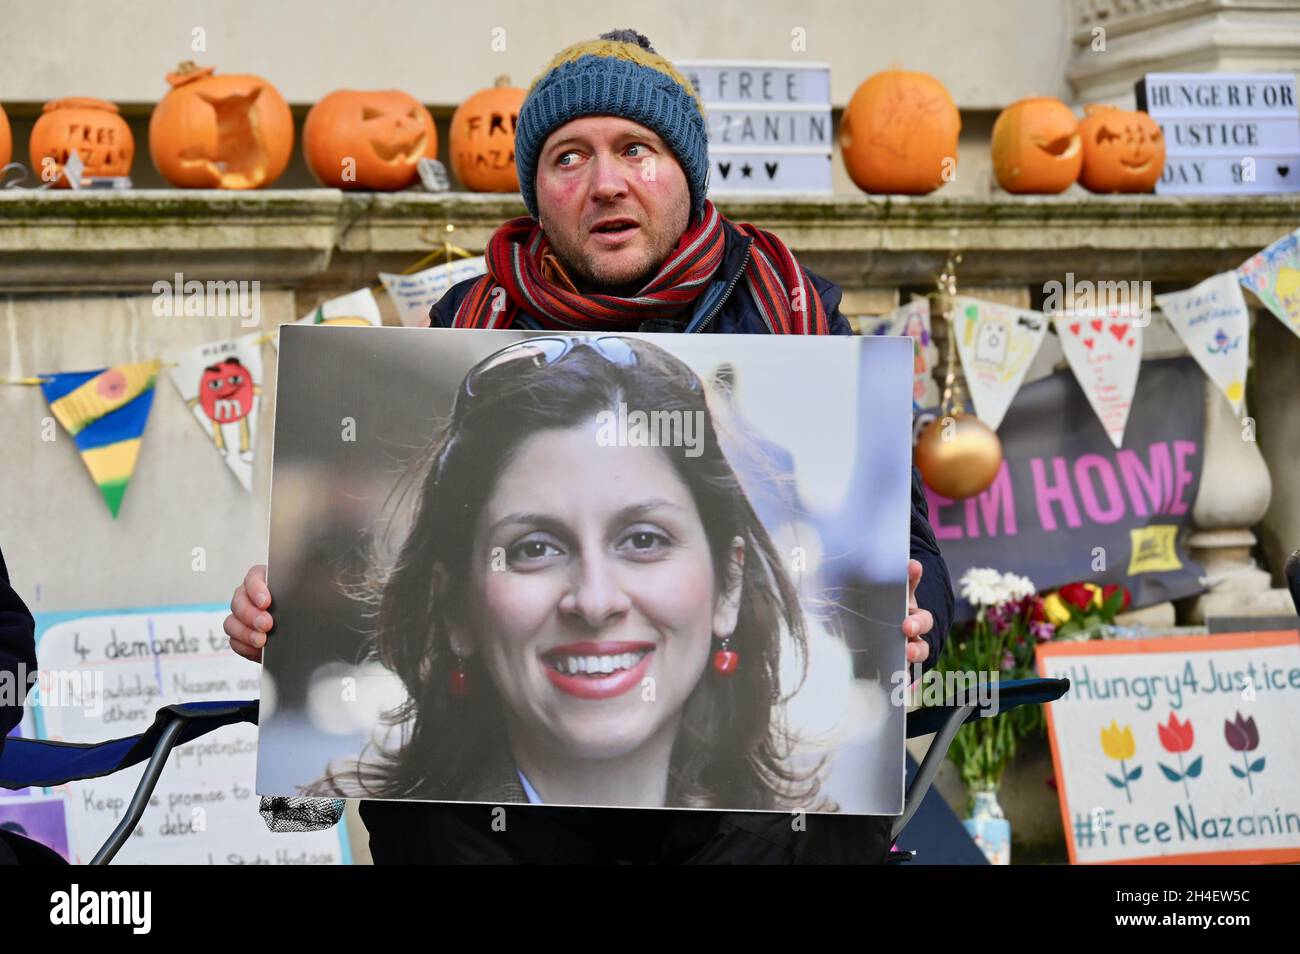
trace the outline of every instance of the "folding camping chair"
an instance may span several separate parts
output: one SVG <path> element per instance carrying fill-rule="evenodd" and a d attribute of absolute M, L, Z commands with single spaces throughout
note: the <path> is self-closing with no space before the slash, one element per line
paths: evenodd
<path fill-rule="evenodd" d="M 81 744 L 16 738 L 8 740 L 0 756 L 0 788 L 44 787 L 109 775 L 144 761 L 149 761 L 121 820 L 91 860 L 92 866 L 110 863 L 138 825 L 173 748 L 227 725 L 243 722 L 257 723 L 258 701 L 184 703 L 160 708 L 152 726 L 142 734 L 100 743 Z M 909 786 L 903 813 L 894 823 L 892 836 L 896 838 L 919 808 L 960 725 L 981 717 L 978 705 L 954 702 L 915 710 L 907 715 L 907 737 L 936 733 L 936 737 Z M 999 715 L 1017 706 L 1055 701 L 1068 690 L 1068 679 L 1031 679 L 998 684 Z M 910 853 L 896 852 L 892 862 L 910 860 Z"/>

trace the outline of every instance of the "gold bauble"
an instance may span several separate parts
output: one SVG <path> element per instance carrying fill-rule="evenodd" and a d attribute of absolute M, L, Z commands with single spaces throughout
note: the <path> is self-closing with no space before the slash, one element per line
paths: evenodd
<path fill-rule="evenodd" d="M 990 486 L 999 472 L 1003 458 L 1002 444 L 995 432 L 973 415 L 955 413 L 950 416 L 937 418 L 923 428 L 917 440 L 914 455 L 915 462 L 926 484 L 943 496 L 953 500 L 964 499 L 979 493 Z"/>

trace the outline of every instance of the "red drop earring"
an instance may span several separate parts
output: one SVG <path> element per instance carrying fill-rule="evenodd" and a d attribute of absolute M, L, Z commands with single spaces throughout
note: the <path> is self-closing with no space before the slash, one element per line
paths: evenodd
<path fill-rule="evenodd" d="M 714 653 L 712 659 L 712 667 L 719 676 L 728 677 L 734 675 L 738 668 L 740 660 L 740 654 L 730 648 L 730 636 L 719 639 L 719 647 Z"/>
<path fill-rule="evenodd" d="M 456 668 L 450 673 L 449 684 L 450 694 L 457 697 L 466 697 L 471 695 L 472 690 L 469 676 L 464 667 L 464 658 L 456 653 Z"/>

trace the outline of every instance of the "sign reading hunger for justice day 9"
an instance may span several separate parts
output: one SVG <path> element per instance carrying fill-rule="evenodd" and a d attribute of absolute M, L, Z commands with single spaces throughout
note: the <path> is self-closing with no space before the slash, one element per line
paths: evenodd
<path fill-rule="evenodd" d="M 1160 194 L 1212 194 L 1300 192 L 1300 113 L 1297 109 L 1295 74 L 1195 74 L 1151 73 L 1136 84 L 1137 107 L 1146 111 L 1161 125 L 1166 144 L 1166 164 L 1155 191 Z"/>
<path fill-rule="evenodd" d="M 1042 676 L 1070 679 L 1070 692 L 1048 707 L 1049 732 L 1066 841 L 1071 863 L 1286 863 L 1300 860 L 1300 632 L 1277 632 L 1046 644 L 1038 649 L 1038 668 Z"/>
<path fill-rule="evenodd" d="M 697 91 L 705 108 L 709 130 L 710 173 L 709 190 L 711 194 L 757 191 L 780 193 L 830 193 L 832 189 L 832 135 L 829 65 L 824 64 L 765 62 L 692 61 L 679 64 Z"/>

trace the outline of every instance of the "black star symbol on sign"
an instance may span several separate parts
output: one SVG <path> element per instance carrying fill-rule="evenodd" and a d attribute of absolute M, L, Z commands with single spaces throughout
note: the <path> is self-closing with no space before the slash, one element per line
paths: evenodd
<path fill-rule="evenodd" d="M 741 167 L 742 175 L 747 178 L 751 177 L 753 169 L 747 162 Z"/>

